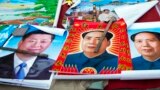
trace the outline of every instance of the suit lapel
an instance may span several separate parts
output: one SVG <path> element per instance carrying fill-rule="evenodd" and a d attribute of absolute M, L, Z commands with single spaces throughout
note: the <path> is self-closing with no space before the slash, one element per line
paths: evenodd
<path fill-rule="evenodd" d="M 37 57 L 35 61 L 29 71 L 26 77 L 26 79 L 42 79 L 46 77 L 47 77 L 47 75 L 49 72 L 48 71 L 51 66 L 52 66 L 53 62 L 53 60 L 48 60 L 48 58 L 43 58 Z"/>
<path fill-rule="evenodd" d="M 38 67 L 39 67 L 37 63 L 39 62 L 39 59 L 37 57 L 36 59 L 29 71 L 25 79 L 33 79 L 37 77 L 36 73 L 38 73 Z"/>

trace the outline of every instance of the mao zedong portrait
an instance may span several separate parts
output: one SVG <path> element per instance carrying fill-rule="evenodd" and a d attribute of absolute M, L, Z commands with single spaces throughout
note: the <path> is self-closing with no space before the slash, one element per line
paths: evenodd
<path fill-rule="evenodd" d="M 30 54 L 14 52 L 6 56 L 1 57 L 0 60 L 0 78 L 20 79 L 32 79 L 45 80 L 49 79 L 51 74 L 49 71 L 54 62 L 55 61 L 46 57 L 42 57 Z M 18 44 L 18 50 L 22 50 L 31 53 L 41 53 L 47 49 L 50 45 L 55 36 L 52 34 L 47 33 L 40 30 L 36 30 L 28 33 L 23 36 L 21 41 Z"/>
<path fill-rule="evenodd" d="M 118 59 L 116 55 L 111 54 L 106 51 L 107 47 L 109 47 L 111 43 L 111 39 L 113 36 L 113 34 L 109 32 L 107 32 L 107 34 L 105 36 L 104 40 L 103 40 L 98 52 L 94 52 L 100 39 L 101 38 L 103 33 L 104 33 L 104 30 L 93 30 L 89 31 L 82 33 L 82 42 L 81 44 L 82 52 L 75 53 L 73 54 L 69 54 L 66 59 L 64 64 L 67 65 L 72 65 L 76 66 L 79 72 L 80 72 L 86 68 L 90 67 L 94 69 L 98 74 L 104 67 L 113 68 L 117 68 Z"/>
<path fill-rule="evenodd" d="M 142 55 L 134 58 L 133 59 L 133 68 L 136 70 L 145 70 L 160 69 L 160 34 L 159 32 L 143 31 L 144 32 L 139 32 L 135 34 L 131 35 L 131 39 L 134 43 L 135 47 L 137 50 L 137 51 Z"/>

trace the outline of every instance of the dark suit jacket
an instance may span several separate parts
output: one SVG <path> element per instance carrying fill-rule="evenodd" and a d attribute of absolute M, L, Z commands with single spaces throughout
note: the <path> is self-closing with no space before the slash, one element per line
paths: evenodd
<path fill-rule="evenodd" d="M 160 58 L 153 62 L 149 61 L 144 58 L 142 57 L 144 56 L 139 56 L 137 57 L 136 57 L 132 59 L 133 67 L 134 70 L 154 70 L 158 69 L 159 71 L 160 67 Z"/>
<path fill-rule="evenodd" d="M 26 77 L 24 78 L 27 79 L 33 79 L 42 80 L 46 80 L 50 78 L 51 73 L 48 71 L 50 70 L 52 66 L 55 61 L 48 58 L 37 57 L 35 61 L 29 71 Z M 13 62 L 14 60 L 13 61 L 14 57 L 14 53 L 13 53 L 11 54 L 10 54 L 6 56 L 0 58 L 0 78 L 4 78 L 15 79 L 14 66 Z"/>

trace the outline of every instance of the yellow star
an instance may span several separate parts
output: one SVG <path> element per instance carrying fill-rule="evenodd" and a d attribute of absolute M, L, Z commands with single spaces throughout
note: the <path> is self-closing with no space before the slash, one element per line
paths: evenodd
<path fill-rule="evenodd" d="M 73 1 L 71 0 L 67 0 L 65 1 L 68 5 L 72 5 L 73 3 Z"/>

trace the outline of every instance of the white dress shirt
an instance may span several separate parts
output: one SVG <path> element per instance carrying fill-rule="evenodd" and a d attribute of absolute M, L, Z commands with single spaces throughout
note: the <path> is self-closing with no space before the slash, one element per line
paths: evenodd
<path fill-rule="evenodd" d="M 14 56 L 14 68 L 15 74 L 19 71 L 20 67 L 19 65 L 24 62 L 28 65 L 24 68 L 25 73 L 25 77 L 29 71 L 31 67 L 35 61 L 37 57 L 38 56 L 33 57 L 29 60 L 21 60 L 15 53 Z"/>

